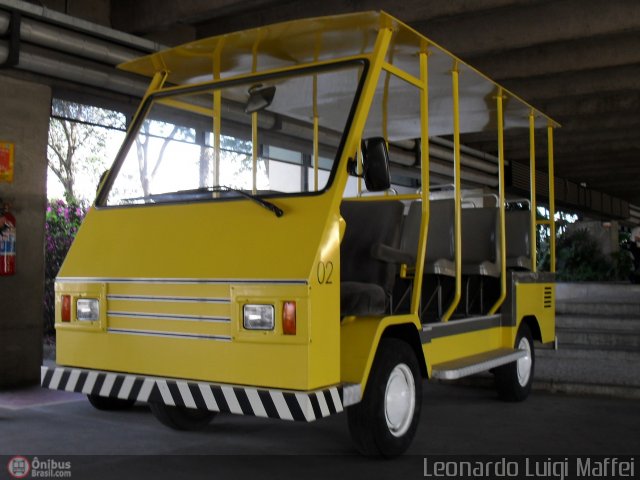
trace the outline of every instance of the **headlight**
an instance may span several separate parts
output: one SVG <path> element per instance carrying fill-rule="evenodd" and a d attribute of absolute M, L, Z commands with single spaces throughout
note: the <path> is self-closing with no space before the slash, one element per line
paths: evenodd
<path fill-rule="evenodd" d="M 99 320 L 99 303 L 98 299 L 77 299 L 77 321 L 95 321 Z"/>
<path fill-rule="evenodd" d="M 246 304 L 243 308 L 243 325 L 245 329 L 256 330 L 274 330 L 274 305 L 266 305 Z"/>

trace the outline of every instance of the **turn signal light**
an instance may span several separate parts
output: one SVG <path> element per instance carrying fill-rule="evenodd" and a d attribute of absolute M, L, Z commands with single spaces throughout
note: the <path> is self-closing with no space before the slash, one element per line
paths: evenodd
<path fill-rule="evenodd" d="M 71 295 L 62 295 L 61 300 L 61 318 L 62 322 L 70 322 L 71 318 Z"/>
<path fill-rule="evenodd" d="M 282 316 L 283 322 L 283 334 L 288 335 L 296 335 L 296 303 L 293 301 L 286 301 L 283 305 L 283 312 Z"/>

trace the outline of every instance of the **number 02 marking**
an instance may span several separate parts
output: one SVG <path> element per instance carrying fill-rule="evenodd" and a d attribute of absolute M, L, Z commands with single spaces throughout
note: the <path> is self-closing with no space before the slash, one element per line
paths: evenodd
<path fill-rule="evenodd" d="M 319 262 L 317 268 L 317 279 L 320 284 L 332 284 L 333 264 L 330 260 L 327 262 Z"/>

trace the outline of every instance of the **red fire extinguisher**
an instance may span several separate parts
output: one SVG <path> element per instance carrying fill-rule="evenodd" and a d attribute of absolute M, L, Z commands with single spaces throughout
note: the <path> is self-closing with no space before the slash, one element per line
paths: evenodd
<path fill-rule="evenodd" d="M 0 214 L 0 276 L 15 275 L 16 234 L 16 221 L 14 216 L 9 211 L 9 206 L 5 204 L 3 210 Z"/>

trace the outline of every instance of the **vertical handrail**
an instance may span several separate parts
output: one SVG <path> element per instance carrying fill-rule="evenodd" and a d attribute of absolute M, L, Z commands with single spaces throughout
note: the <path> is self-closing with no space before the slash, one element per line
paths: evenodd
<path fill-rule="evenodd" d="M 256 195 L 257 191 L 257 176 L 258 150 L 258 112 L 253 112 L 251 117 L 252 119 L 252 194 Z"/>
<path fill-rule="evenodd" d="M 548 156 L 548 166 L 549 188 L 550 238 L 550 271 L 555 274 L 556 268 L 556 240 L 555 217 L 555 191 L 554 168 L 554 128 L 551 124 L 547 126 Z"/>
<path fill-rule="evenodd" d="M 455 201 L 454 224 L 454 238 L 455 276 L 455 292 L 453 300 L 440 321 L 444 322 L 448 321 L 460 302 L 462 289 L 462 277 L 461 273 L 462 267 L 461 242 L 461 196 L 460 187 L 461 183 L 460 179 L 461 169 L 460 136 L 459 82 L 458 62 L 456 61 L 452 70 L 453 117 L 454 151 L 454 197 Z"/>
<path fill-rule="evenodd" d="M 506 270 L 506 253 L 505 196 L 505 189 L 504 166 L 505 162 L 504 153 L 504 130 L 503 103 L 504 95 L 501 87 L 496 98 L 498 132 L 498 158 L 499 169 L 498 173 L 499 179 L 499 211 L 500 233 L 499 243 L 500 249 L 500 291 L 500 296 L 488 313 L 493 314 L 500 308 L 506 297 L 507 293 Z"/>
<path fill-rule="evenodd" d="M 428 230 L 430 209 L 429 198 L 429 188 L 430 184 L 429 171 L 429 129 L 428 122 L 429 118 L 428 111 L 429 102 L 428 93 L 428 55 L 429 55 L 426 44 L 422 46 L 420 54 L 420 78 L 422 85 L 420 92 L 421 114 L 421 181 L 422 185 L 421 194 L 422 198 L 421 207 L 421 220 L 418 245 L 416 255 L 416 263 L 411 303 L 411 313 L 414 315 L 419 315 L 423 278 L 424 267 L 426 254 L 426 246 L 428 239 Z"/>
<path fill-rule="evenodd" d="M 319 118 L 317 104 L 318 87 L 317 82 L 317 75 L 314 75 L 313 80 L 313 160 L 314 182 L 314 191 L 318 191 L 319 183 L 318 179 L 319 175 Z"/>
<path fill-rule="evenodd" d="M 251 116 L 252 126 L 252 192 L 255 196 L 257 192 L 257 177 L 258 151 L 259 146 L 258 143 L 258 112 L 253 112 Z M 258 49 L 262 35 L 262 30 L 260 30 L 252 47 L 252 74 L 257 72 Z"/>
<path fill-rule="evenodd" d="M 213 186 L 220 186 L 220 165 L 221 143 L 221 126 L 222 104 L 222 91 L 217 87 L 214 91 L 213 106 L 214 113 L 213 124 L 213 144 L 214 148 L 213 169 Z M 213 57 L 213 77 L 215 81 L 220 80 L 221 66 L 221 53 L 225 43 L 223 38 L 216 46 Z M 214 193 L 215 197 L 220 193 Z"/>
<path fill-rule="evenodd" d="M 357 183 L 357 196 L 360 196 L 362 193 L 362 177 L 363 173 L 362 156 L 362 149 L 361 142 L 358 142 L 356 157 L 356 163 Z"/>
<path fill-rule="evenodd" d="M 530 236 L 531 262 L 531 268 L 533 272 L 537 272 L 537 248 L 536 244 L 537 234 L 537 215 L 536 192 L 536 174 L 535 167 L 536 163 L 535 152 L 535 120 L 534 113 L 532 110 L 529 116 L 529 130 L 530 152 L 530 209 L 531 207 Z"/>

